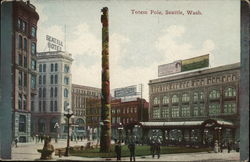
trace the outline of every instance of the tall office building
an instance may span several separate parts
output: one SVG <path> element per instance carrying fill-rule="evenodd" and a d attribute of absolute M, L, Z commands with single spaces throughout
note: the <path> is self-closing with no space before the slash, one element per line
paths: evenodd
<path fill-rule="evenodd" d="M 71 85 L 72 77 L 71 72 L 72 56 L 70 53 L 62 51 L 51 51 L 49 52 L 43 52 L 37 53 L 38 75 L 38 95 L 36 96 L 35 109 L 32 110 L 32 130 L 33 135 L 39 134 L 50 135 L 51 137 L 55 137 L 59 135 L 64 136 L 66 135 L 66 129 L 64 117 L 64 113 L 68 111 L 67 109 L 71 107 Z"/>
<path fill-rule="evenodd" d="M 11 59 L 9 63 L 5 65 L 3 63 L 3 70 L 6 69 L 11 68 L 11 76 L 9 77 L 8 84 L 12 83 L 10 88 L 6 91 L 11 91 L 11 102 L 10 104 L 12 108 L 12 139 L 18 138 L 20 142 L 28 142 L 30 139 L 30 123 L 31 115 L 30 111 L 33 107 L 33 100 L 37 93 L 36 88 L 36 78 L 37 74 L 36 67 L 36 49 L 37 39 L 36 35 L 37 27 L 37 23 L 39 19 L 39 16 L 35 8 L 29 1 L 25 2 L 21 1 L 16 1 L 12 2 L 4 2 L 2 7 L 2 3 L 0 9 L 7 12 L 1 13 L 1 24 L 6 25 L 1 28 L 1 34 L 4 33 L 3 38 L 5 39 L 0 41 L 6 43 L 1 45 L 1 54 L 2 56 L 7 55 L 11 56 Z M 7 80 L 9 74 L 5 74 L 6 71 L 0 74 L 2 75 L 1 80 Z M 9 92 L 5 93 L 5 87 L 3 87 L 3 95 L 8 95 Z M 11 114 L 5 114 L 2 110 L 2 112 L 5 118 Z M 8 62 L 6 58 L 1 57 L 1 60 Z M 0 121 L 7 125 L 8 125 L 8 121 Z M 9 99 L 5 98 L 4 101 L 8 102 Z M 6 88 L 9 86 L 5 83 Z"/>

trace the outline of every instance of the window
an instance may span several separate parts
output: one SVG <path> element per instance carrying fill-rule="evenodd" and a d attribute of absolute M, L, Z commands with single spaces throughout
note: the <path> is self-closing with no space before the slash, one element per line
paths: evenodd
<path fill-rule="evenodd" d="M 58 71 L 58 64 L 56 62 L 55 67 L 55 71 Z"/>
<path fill-rule="evenodd" d="M 43 72 L 46 72 L 46 64 L 43 64 Z"/>
<path fill-rule="evenodd" d="M 50 77 L 50 84 L 53 84 L 54 80 L 54 76 L 52 74 Z"/>
<path fill-rule="evenodd" d="M 42 72 L 42 64 L 39 64 L 39 72 Z"/>
<path fill-rule="evenodd" d="M 39 88 L 39 97 L 42 97 L 42 88 Z"/>
<path fill-rule="evenodd" d="M 19 118 L 19 132 L 26 132 L 26 116 L 24 115 L 20 115 Z"/>
<path fill-rule="evenodd" d="M 190 115 L 190 107 L 182 107 L 182 117 L 189 117 Z"/>
<path fill-rule="evenodd" d="M 43 96 L 45 99 L 46 95 L 46 88 L 43 88 Z"/>
<path fill-rule="evenodd" d="M 23 97 L 23 109 L 26 110 L 27 110 L 27 96 L 25 94 Z"/>
<path fill-rule="evenodd" d="M 53 101 L 50 101 L 50 111 L 53 112 Z"/>
<path fill-rule="evenodd" d="M 189 102 L 190 100 L 190 99 L 189 95 L 185 93 L 185 94 L 182 95 L 182 102 Z"/>
<path fill-rule="evenodd" d="M 31 75 L 31 88 L 34 89 L 36 88 L 36 76 L 35 75 Z"/>
<path fill-rule="evenodd" d="M 179 107 L 172 107 L 172 117 L 179 117 Z"/>
<path fill-rule="evenodd" d="M 23 72 L 19 71 L 18 79 L 18 83 L 19 87 L 22 87 L 23 81 L 22 73 Z"/>
<path fill-rule="evenodd" d="M 28 57 L 24 56 L 24 67 L 27 68 L 27 58 Z"/>
<path fill-rule="evenodd" d="M 217 90 L 212 90 L 209 95 L 209 98 L 212 99 L 216 99 L 220 98 L 220 92 Z"/>
<path fill-rule="evenodd" d="M 36 60 L 32 59 L 31 62 L 31 68 L 32 70 L 36 70 Z"/>
<path fill-rule="evenodd" d="M 42 110 L 42 101 L 39 101 L 39 112 L 43 111 Z"/>
<path fill-rule="evenodd" d="M 43 84 L 46 84 L 46 75 L 44 75 L 43 78 Z"/>
<path fill-rule="evenodd" d="M 27 40 L 28 39 L 24 38 L 24 50 L 27 51 Z"/>
<path fill-rule="evenodd" d="M 27 75 L 28 74 L 24 73 L 24 87 L 27 87 Z"/>
<path fill-rule="evenodd" d="M 163 99 L 162 103 L 163 101 L 163 104 L 169 104 L 169 97 L 168 96 L 164 96 Z"/>
<path fill-rule="evenodd" d="M 46 112 L 46 101 L 43 101 L 43 112 Z"/>
<path fill-rule="evenodd" d="M 50 97 L 53 97 L 53 91 L 54 91 L 53 87 L 51 87 L 50 92 Z"/>
<path fill-rule="evenodd" d="M 162 117 L 164 118 L 168 118 L 169 116 L 169 109 L 167 108 L 163 108 L 162 111 Z"/>
<path fill-rule="evenodd" d="M 68 97 L 68 89 L 66 87 L 64 90 L 64 97 Z"/>
<path fill-rule="evenodd" d="M 196 102 L 198 101 L 198 92 L 194 92 L 193 97 L 193 101 Z"/>
<path fill-rule="evenodd" d="M 22 31 L 25 32 L 27 31 L 27 23 L 24 21 L 22 21 Z"/>
<path fill-rule="evenodd" d="M 40 74 L 39 79 L 39 85 L 43 84 L 42 83 L 42 76 Z"/>
<path fill-rule="evenodd" d="M 23 36 L 19 35 L 18 46 L 19 49 L 22 49 L 22 37 Z"/>
<path fill-rule="evenodd" d="M 32 42 L 31 47 L 31 54 L 34 55 L 36 54 L 36 43 Z M 45 72 L 45 71 L 44 70 L 44 72 Z"/>
<path fill-rule="evenodd" d="M 232 114 L 236 113 L 236 104 L 233 102 L 225 102 L 224 105 L 224 113 L 227 114 Z"/>
<path fill-rule="evenodd" d="M 64 77 L 64 84 L 69 85 L 69 78 L 68 77 Z"/>
<path fill-rule="evenodd" d="M 34 112 L 34 101 L 32 99 L 31 104 L 31 111 Z"/>
<path fill-rule="evenodd" d="M 69 66 L 68 65 L 64 65 L 64 72 L 67 73 L 69 72 Z"/>
<path fill-rule="evenodd" d="M 55 91 L 54 96 L 57 97 L 57 87 L 55 87 Z"/>
<path fill-rule="evenodd" d="M 22 59 L 22 55 L 20 53 L 18 56 L 18 65 L 22 66 L 23 62 Z"/>
<path fill-rule="evenodd" d="M 154 108 L 153 111 L 153 118 L 160 118 L 160 109 L 158 108 Z"/>
<path fill-rule="evenodd" d="M 32 25 L 31 32 L 31 36 L 34 38 L 36 38 L 36 28 L 33 26 Z"/>
<path fill-rule="evenodd" d="M 57 101 L 54 101 L 54 111 L 57 112 Z"/>
<path fill-rule="evenodd" d="M 225 97 L 232 97 L 236 96 L 236 93 L 235 88 L 230 87 L 226 89 L 225 92 Z"/>
<path fill-rule="evenodd" d="M 59 83 L 58 82 L 58 75 L 55 75 L 55 84 Z"/>
<path fill-rule="evenodd" d="M 204 92 L 200 92 L 199 100 L 200 98 L 200 100 L 204 100 Z"/>
<path fill-rule="evenodd" d="M 210 104 L 209 107 L 209 114 L 212 115 L 219 115 L 220 113 L 220 104 Z"/>
<path fill-rule="evenodd" d="M 153 101 L 154 106 L 155 105 L 158 105 L 160 103 L 160 99 L 157 97 L 155 97 Z"/>
<path fill-rule="evenodd" d="M 179 101 L 179 99 L 177 95 L 173 95 L 172 99 L 172 103 L 178 103 Z"/>
<path fill-rule="evenodd" d="M 198 106 L 194 106 L 193 109 L 193 116 L 199 116 L 199 111 Z"/>
<path fill-rule="evenodd" d="M 18 22 L 17 26 L 18 24 L 18 29 L 21 29 L 21 20 L 22 19 L 18 18 Z"/>
<path fill-rule="evenodd" d="M 205 106 L 204 105 L 200 105 L 200 114 L 201 116 L 205 116 Z"/>
<path fill-rule="evenodd" d="M 18 99 L 18 109 L 21 110 L 22 108 L 22 96 L 23 95 L 19 94 Z"/>
<path fill-rule="evenodd" d="M 69 105 L 67 101 L 64 101 L 64 109 L 66 112 L 68 105 Z"/>
<path fill-rule="evenodd" d="M 54 70 L 54 64 L 51 64 L 50 68 L 51 66 L 51 72 L 55 71 Z"/>

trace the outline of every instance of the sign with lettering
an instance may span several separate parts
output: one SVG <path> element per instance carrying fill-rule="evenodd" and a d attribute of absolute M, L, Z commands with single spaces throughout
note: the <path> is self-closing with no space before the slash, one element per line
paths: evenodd
<path fill-rule="evenodd" d="M 160 65 L 158 67 L 158 77 L 165 76 L 171 74 L 173 74 L 186 71 L 202 68 L 210 66 L 209 65 L 209 54 L 205 55 L 204 55 L 188 59 L 184 60 L 179 60 L 168 64 Z"/>
<path fill-rule="evenodd" d="M 158 66 L 158 75 L 159 77 L 167 75 L 176 73 L 181 72 L 181 61 L 175 61 L 175 62 L 167 64 L 161 65 Z"/>
<path fill-rule="evenodd" d="M 114 96 L 116 97 L 120 97 L 133 96 L 137 95 L 137 86 L 135 85 L 131 86 L 122 88 L 115 89 L 114 92 Z"/>
<path fill-rule="evenodd" d="M 49 50 L 52 49 L 53 49 L 57 51 L 61 51 L 63 46 L 63 45 L 62 41 L 59 40 L 51 36 L 47 35 L 46 34 L 46 39 L 48 42 L 48 46 Z"/>

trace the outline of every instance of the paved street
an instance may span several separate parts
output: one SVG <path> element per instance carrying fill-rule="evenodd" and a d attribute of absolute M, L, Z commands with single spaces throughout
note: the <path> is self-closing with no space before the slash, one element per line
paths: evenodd
<path fill-rule="evenodd" d="M 169 154 L 161 155 L 160 159 L 154 158 L 154 159 L 150 156 L 140 157 L 136 157 L 136 161 L 239 161 L 239 153 L 233 151 L 229 154 L 225 149 L 223 153 L 210 153 L 206 152 L 198 153 L 191 153 L 173 154 Z M 37 149 L 42 149 L 43 145 L 42 143 L 38 143 L 32 142 L 30 143 L 19 143 L 17 148 L 13 146 L 12 153 L 12 160 L 16 160 L 21 161 L 19 160 L 28 161 L 39 160 L 41 154 L 37 152 Z M 100 158 L 88 158 L 69 156 L 71 157 L 63 157 L 59 158 L 58 156 L 53 156 L 53 160 L 72 160 L 93 161 L 116 161 L 115 157 L 110 159 Z M 59 148 L 67 146 L 66 145 L 66 140 L 60 140 L 58 143 L 52 142 L 55 148 Z M 77 145 L 86 145 L 87 141 L 84 141 L 80 142 L 71 142 L 70 146 Z M 122 158 L 122 161 L 129 161 L 129 158 L 125 157 L 127 158 Z"/>

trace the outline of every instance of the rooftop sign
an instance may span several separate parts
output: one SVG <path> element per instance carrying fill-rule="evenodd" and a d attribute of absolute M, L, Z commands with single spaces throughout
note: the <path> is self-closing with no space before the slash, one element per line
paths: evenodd
<path fill-rule="evenodd" d="M 63 44 L 62 41 L 59 40 L 51 36 L 47 35 L 46 34 L 46 39 L 48 42 L 48 46 L 49 50 L 52 49 L 56 50 L 57 51 L 62 51 Z"/>

